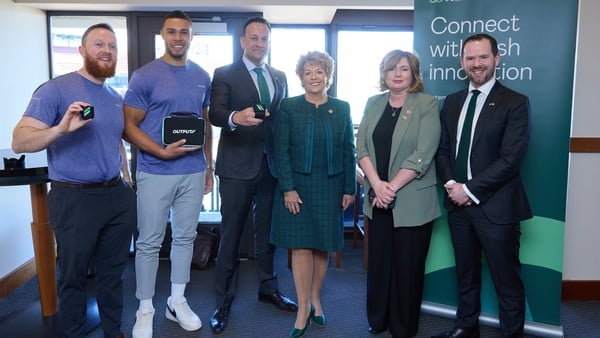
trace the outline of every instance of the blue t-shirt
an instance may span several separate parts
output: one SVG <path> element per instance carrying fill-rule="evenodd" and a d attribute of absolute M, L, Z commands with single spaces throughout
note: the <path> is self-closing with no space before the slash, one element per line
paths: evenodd
<path fill-rule="evenodd" d="M 185 66 L 173 66 L 160 59 L 156 59 L 135 71 L 132 76 L 126 93 L 124 97 L 124 104 L 139 109 L 146 111 L 146 115 L 139 125 L 140 129 L 150 136 L 156 143 L 162 144 L 162 127 L 163 119 L 173 113 L 186 112 L 202 118 L 202 109 L 210 106 L 210 92 L 211 80 L 209 74 L 197 64 L 188 60 Z M 202 149 L 171 160 L 165 160 L 143 151 L 139 151 L 137 161 L 137 169 L 147 173 L 160 175 L 171 174 L 178 175 L 202 172 L 206 167 L 204 150 Z"/>
<path fill-rule="evenodd" d="M 75 131 L 59 138 L 47 148 L 49 179 L 58 181 L 82 183 L 99 182 L 107 181 L 119 175 L 122 161 L 119 151 L 124 125 L 121 96 L 107 84 L 100 85 L 90 81 L 77 72 L 72 72 L 50 80 L 39 87 L 34 92 L 24 115 L 43 122 L 51 127 L 59 123 L 70 105 L 76 101 L 82 101 L 94 105 L 95 115 L 92 121 Z"/>

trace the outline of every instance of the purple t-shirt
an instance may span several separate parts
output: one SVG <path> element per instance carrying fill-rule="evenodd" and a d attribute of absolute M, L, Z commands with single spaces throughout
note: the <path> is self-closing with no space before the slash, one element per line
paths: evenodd
<path fill-rule="evenodd" d="M 119 175 L 122 161 L 119 151 L 124 125 L 121 96 L 107 84 L 100 85 L 90 81 L 77 72 L 71 72 L 46 82 L 36 89 L 24 114 L 43 122 L 50 127 L 59 124 L 70 104 L 76 101 L 86 102 L 94 106 L 95 116 L 92 121 L 81 128 L 73 132 L 60 137 L 47 148 L 49 179 L 58 181 L 82 183 L 99 182 L 107 181 Z"/>
<path fill-rule="evenodd" d="M 170 65 L 161 59 L 156 59 L 135 71 L 132 76 L 126 93 L 124 97 L 124 104 L 139 109 L 146 111 L 146 115 L 139 125 L 140 129 L 150 136 L 156 143 L 162 144 L 162 127 L 163 119 L 173 113 L 186 112 L 202 118 L 202 109 L 210 106 L 210 90 L 211 82 L 209 74 L 197 64 L 189 60 L 185 66 L 176 66 Z M 143 151 L 139 151 L 137 161 L 137 169 L 147 173 L 160 175 L 171 174 L 177 175 L 197 173 L 205 170 L 206 166 L 203 148 L 173 160 L 165 160 Z"/>

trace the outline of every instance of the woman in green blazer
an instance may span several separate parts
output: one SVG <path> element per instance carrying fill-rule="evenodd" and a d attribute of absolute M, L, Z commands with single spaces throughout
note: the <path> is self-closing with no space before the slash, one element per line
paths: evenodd
<path fill-rule="evenodd" d="M 435 97 L 422 93 L 423 89 L 418 58 L 409 52 L 393 50 L 384 57 L 380 65 L 380 88 L 384 93 L 369 98 L 357 134 L 357 160 L 365 175 L 365 193 L 364 214 L 370 218 L 367 284 L 367 313 L 370 333 L 375 334 L 389 329 L 394 337 L 412 337 L 417 334 L 424 277 L 425 263 L 431 237 L 433 221 L 440 213 L 434 158 L 440 137 L 439 103 Z"/>

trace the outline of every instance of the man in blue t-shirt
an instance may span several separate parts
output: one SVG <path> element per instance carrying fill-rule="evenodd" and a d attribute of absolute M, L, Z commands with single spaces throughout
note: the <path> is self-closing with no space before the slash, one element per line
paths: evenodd
<path fill-rule="evenodd" d="M 185 288 L 190 279 L 190 269 L 199 215 L 204 195 L 212 190 L 213 184 L 212 165 L 212 135 L 207 116 L 210 99 L 210 75 L 197 64 L 187 59 L 187 54 L 192 38 L 192 22 L 188 15 L 180 11 L 173 11 L 165 17 L 160 33 L 165 43 L 165 54 L 133 72 L 124 100 L 125 126 L 125 138 L 139 149 L 137 160 L 136 183 L 138 198 L 138 228 L 139 236 L 136 242 L 136 296 L 140 302 L 133 331 L 133 338 L 152 337 L 154 312 L 153 303 L 160 251 L 170 212 L 171 218 L 172 240 L 170 253 L 171 265 L 171 293 L 167 300 L 166 318 L 176 322 L 186 331 L 194 331 L 202 328 L 201 320 L 190 308 L 184 295 Z M 172 115 L 191 118 L 203 118 L 206 124 L 205 142 L 203 146 L 186 144 L 187 140 L 182 139 L 169 144 L 163 144 L 163 119 Z"/>
<path fill-rule="evenodd" d="M 14 129 L 12 147 L 16 153 L 40 151 L 46 149 L 51 190 L 48 196 L 49 215 L 57 243 L 59 280 L 59 317 L 62 329 L 61 337 L 84 337 L 86 333 L 86 314 L 87 310 L 86 279 L 91 264 L 95 268 L 95 285 L 100 317 L 105 337 L 123 337 L 121 322 L 123 302 L 122 275 L 128 261 L 130 244 L 136 220 L 135 192 L 121 181 L 120 172 L 123 159 L 119 153 L 124 125 L 121 96 L 104 82 L 108 78 L 114 76 L 117 58 L 117 49 L 115 33 L 110 25 L 101 23 L 89 27 L 83 35 L 79 50 L 85 62 L 81 69 L 48 81 L 35 91 L 22 118 Z"/>

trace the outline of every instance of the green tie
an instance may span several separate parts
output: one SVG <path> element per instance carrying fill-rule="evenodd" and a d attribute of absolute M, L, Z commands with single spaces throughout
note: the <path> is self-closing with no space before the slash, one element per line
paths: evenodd
<path fill-rule="evenodd" d="M 265 78 L 263 74 L 263 69 L 259 67 L 258 67 L 253 69 L 253 70 L 257 75 L 257 80 L 259 91 L 261 102 L 266 108 L 269 108 L 271 101 L 271 99 L 268 86 Z"/>
<path fill-rule="evenodd" d="M 463 126 L 454 168 L 454 175 L 457 182 L 463 183 L 467 181 L 467 173 L 469 153 L 469 149 L 471 141 L 471 136 L 473 119 L 477 100 L 477 96 L 482 92 L 474 88 L 468 107 Z"/>

